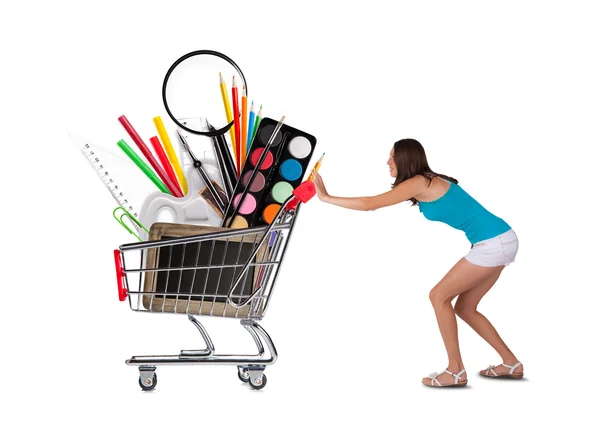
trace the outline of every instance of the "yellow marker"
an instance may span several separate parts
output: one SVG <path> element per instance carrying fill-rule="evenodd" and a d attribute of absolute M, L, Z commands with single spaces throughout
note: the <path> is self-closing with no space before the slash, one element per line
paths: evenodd
<path fill-rule="evenodd" d="M 325 153 L 323 153 L 323 154 L 319 159 L 315 165 L 309 176 L 307 180 L 309 181 L 313 181 L 314 177 L 314 171 L 319 171 Z"/>
<path fill-rule="evenodd" d="M 153 120 L 164 148 L 174 170 L 177 176 L 183 192 L 184 197 L 187 194 L 188 188 L 187 182 L 183 173 L 181 166 L 175 153 L 170 140 L 163 124 L 161 117 L 159 116 L 153 118 Z"/>
<path fill-rule="evenodd" d="M 231 108 L 224 79 L 219 72 L 220 80 L 220 87 L 226 114 L 227 123 L 229 123 L 233 120 Z M 232 143 L 234 158 L 237 157 L 236 146 L 235 130 L 235 126 L 231 126 L 230 130 L 230 135 Z"/>

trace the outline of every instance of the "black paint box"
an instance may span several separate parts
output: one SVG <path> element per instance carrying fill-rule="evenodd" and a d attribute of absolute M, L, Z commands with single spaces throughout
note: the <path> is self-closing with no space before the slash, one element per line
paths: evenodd
<path fill-rule="evenodd" d="M 242 228 L 266 225 L 270 224 L 284 202 L 301 183 L 305 175 L 315 149 L 317 141 L 314 136 L 296 128 L 283 124 L 275 138 L 242 204 L 231 224 L 229 222 L 267 144 L 279 122 L 267 117 L 261 120 L 238 181 L 226 212 L 227 218 L 223 223 L 228 223 L 226 227 L 237 228 Z"/>

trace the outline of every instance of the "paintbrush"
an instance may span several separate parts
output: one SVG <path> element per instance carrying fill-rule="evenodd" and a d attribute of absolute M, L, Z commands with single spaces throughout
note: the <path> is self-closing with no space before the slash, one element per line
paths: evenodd
<path fill-rule="evenodd" d="M 228 200 L 233 196 L 234 190 L 234 185 L 231 180 L 229 173 L 227 171 L 225 164 L 224 154 L 218 141 L 217 136 L 213 136 L 211 139 L 213 144 L 213 148 L 217 162 L 220 174 L 222 178 L 225 193 Z M 205 120 L 206 129 L 212 131 L 213 127 Z"/>
<path fill-rule="evenodd" d="M 235 163 L 231 154 L 231 151 L 228 146 L 225 136 L 222 134 L 215 137 L 223 157 L 223 161 L 226 172 L 232 187 L 232 194 L 238 180 L 237 175 Z M 216 131 L 215 127 L 208 123 L 208 127 L 210 131 Z"/>

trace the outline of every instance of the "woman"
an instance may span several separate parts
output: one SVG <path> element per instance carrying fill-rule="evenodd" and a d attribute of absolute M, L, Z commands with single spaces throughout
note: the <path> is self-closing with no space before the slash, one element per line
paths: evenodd
<path fill-rule="evenodd" d="M 443 372 L 431 374 L 421 381 L 426 385 L 435 387 L 462 386 L 467 385 L 467 376 L 460 353 L 458 340 L 456 314 L 469 325 L 498 352 L 504 363 L 479 371 L 480 375 L 487 377 L 501 377 L 522 378 L 523 366 L 499 336 L 492 324 L 477 309 L 478 303 L 496 282 L 505 266 L 514 261 L 518 248 L 518 240 L 516 234 L 506 222 L 489 212 L 459 186 L 455 178 L 433 172 L 429 166 L 424 149 L 420 143 L 413 139 L 404 139 L 395 143 L 387 162 L 391 175 L 395 180 L 390 191 L 376 196 L 348 198 L 329 196 L 319 172 L 314 172 L 314 181 L 317 195 L 321 201 L 353 210 L 371 211 L 405 201 L 411 201 L 412 205 L 418 205 L 421 212 L 429 220 L 442 222 L 464 232 L 472 247 L 467 255 L 460 259 L 432 290 L 429 295 L 448 356 L 448 366 Z M 451 302 L 458 296 L 453 308 Z"/>

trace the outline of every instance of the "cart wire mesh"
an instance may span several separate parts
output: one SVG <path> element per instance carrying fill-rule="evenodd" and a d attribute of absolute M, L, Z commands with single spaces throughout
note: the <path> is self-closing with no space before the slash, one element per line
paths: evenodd
<path fill-rule="evenodd" d="M 225 317 L 240 319 L 261 319 L 265 315 L 288 244 L 300 206 L 288 210 L 285 206 L 290 199 L 284 203 L 271 225 L 242 229 L 233 229 L 177 238 L 164 237 L 160 240 L 121 245 L 115 253 L 120 299 L 128 298 L 131 309 L 138 312 L 171 313 Z"/>

